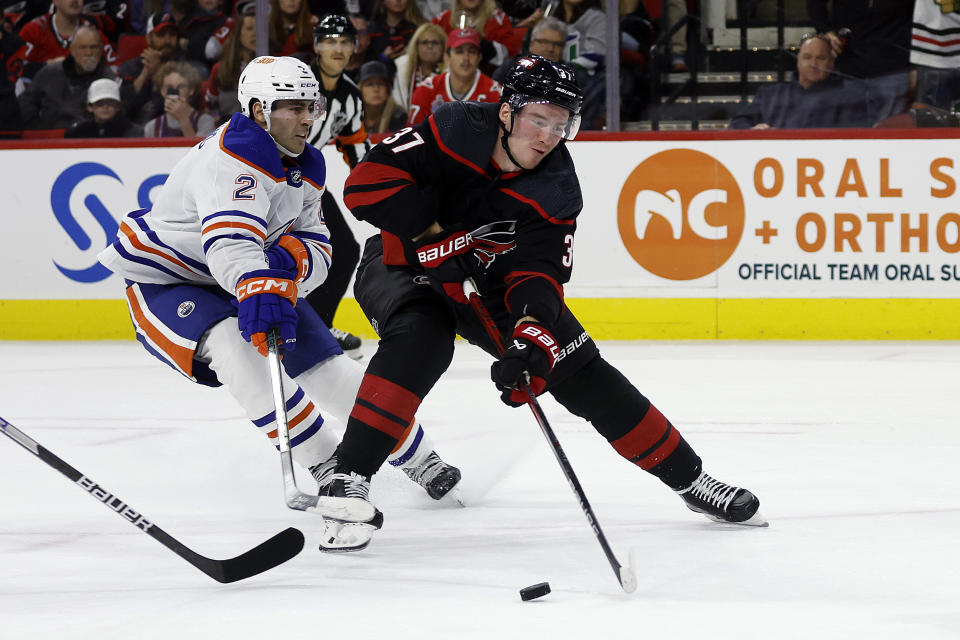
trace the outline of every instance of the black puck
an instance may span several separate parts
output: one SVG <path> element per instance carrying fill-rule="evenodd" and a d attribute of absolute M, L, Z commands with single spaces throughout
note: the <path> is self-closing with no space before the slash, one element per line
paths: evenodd
<path fill-rule="evenodd" d="M 551 590 L 548 582 L 544 582 L 526 587 L 520 590 L 520 594 L 522 601 L 528 601 L 549 594 Z"/>

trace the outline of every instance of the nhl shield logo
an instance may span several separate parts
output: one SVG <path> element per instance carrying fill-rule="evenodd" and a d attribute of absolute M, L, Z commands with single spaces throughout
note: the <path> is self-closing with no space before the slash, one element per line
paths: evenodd
<path fill-rule="evenodd" d="M 183 301 L 179 306 L 177 310 L 177 315 L 182 318 L 186 318 L 188 316 L 193 312 L 196 307 L 195 303 L 192 301 Z"/>
<path fill-rule="evenodd" d="M 287 175 L 287 181 L 291 186 L 298 187 L 302 185 L 302 170 L 298 167 L 293 167 L 288 170 Z"/>

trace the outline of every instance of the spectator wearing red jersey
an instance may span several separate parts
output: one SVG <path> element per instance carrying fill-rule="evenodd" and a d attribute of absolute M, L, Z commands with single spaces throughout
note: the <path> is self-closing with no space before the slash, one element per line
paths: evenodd
<path fill-rule="evenodd" d="M 72 39 L 79 28 L 84 25 L 89 25 L 99 33 L 108 64 L 115 62 L 115 50 L 104 34 L 114 32 L 115 28 L 111 19 L 105 15 L 89 16 L 82 13 L 83 7 L 82 0 L 53 0 L 53 12 L 35 18 L 22 27 L 19 34 L 25 44 L 20 53 L 24 61 L 23 77 L 32 78 L 47 61 L 59 61 L 67 56 Z"/>
<path fill-rule="evenodd" d="M 239 18 L 239 27 L 233 29 L 225 42 L 222 55 L 213 68 L 208 82 L 206 99 L 208 107 L 219 116 L 219 122 L 224 122 L 241 109 L 237 92 L 240 73 L 256 55 L 256 26 L 255 7 L 251 3 L 244 8 L 243 13 Z"/>
<path fill-rule="evenodd" d="M 310 14 L 306 0 L 271 0 L 269 19 L 269 49 L 271 55 L 282 56 L 295 56 L 304 60 L 308 63 L 312 61 L 313 55 L 313 27 L 318 19 Z"/>
<path fill-rule="evenodd" d="M 500 99 L 501 89 L 500 84 L 478 70 L 481 57 L 480 48 L 480 36 L 475 30 L 467 28 L 452 30 L 447 39 L 447 46 L 445 55 L 446 71 L 427 79 L 415 89 L 411 101 L 408 124 L 412 126 L 423 121 L 438 107 L 445 102 L 462 101 L 488 102 L 495 103 Z"/>
<path fill-rule="evenodd" d="M 100 34 L 92 25 L 81 25 L 73 35 L 67 56 L 61 60 L 50 61 L 37 73 L 34 80 L 19 99 L 25 129 L 65 129 L 86 114 L 87 92 L 92 82 L 101 78 L 114 78 L 116 74 L 105 64 Z"/>
<path fill-rule="evenodd" d="M 388 64 L 407 52 L 407 46 L 418 26 L 426 22 L 415 0 L 378 0 L 374 6 L 372 18 L 368 26 L 371 42 L 367 54 L 368 60 L 379 60 Z"/>
<path fill-rule="evenodd" d="M 506 61 L 509 57 L 520 52 L 526 28 L 514 28 L 509 17 L 497 6 L 495 0 L 454 0 L 452 8 L 445 11 L 435 18 L 433 22 L 440 25 L 449 34 L 455 29 L 468 27 L 477 31 L 482 39 L 481 48 L 483 55 L 483 63 L 494 68 Z"/>

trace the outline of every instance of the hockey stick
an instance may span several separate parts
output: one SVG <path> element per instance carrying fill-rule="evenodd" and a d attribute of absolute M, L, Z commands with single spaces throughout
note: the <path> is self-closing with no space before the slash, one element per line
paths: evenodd
<path fill-rule="evenodd" d="M 140 530 L 149 535 L 201 571 L 220 583 L 231 583 L 259 574 L 283 563 L 297 555 L 304 547 L 304 536 L 297 528 L 288 528 L 252 549 L 236 557 L 225 560 L 217 560 L 205 557 L 193 551 L 152 522 L 148 520 L 117 496 L 111 493 L 28 436 L 4 419 L 0 417 L 0 430 L 31 453 L 58 471 Z"/>
<path fill-rule="evenodd" d="M 526 403 L 530 408 L 543 434 L 547 440 L 561 468 L 605 554 L 622 588 L 628 593 L 632 593 L 637 587 L 635 571 L 632 560 L 628 566 L 621 565 L 615 556 L 600 526 L 599 522 L 571 465 L 565 454 L 538 401 L 530 388 L 528 383 L 521 381 L 521 388 L 526 394 Z M 498 354 L 502 355 L 504 351 L 500 333 L 485 306 L 472 280 L 468 278 L 463 284 L 464 291 L 468 298 L 470 304 L 484 328 L 496 347 Z"/>
<path fill-rule="evenodd" d="M 274 329 L 267 334 L 268 348 L 267 358 L 274 402 L 286 505 L 292 510 L 311 511 L 331 519 L 355 522 L 370 521 L 376 516 L 376 509 L 364 500 L 348 499 L 332 500 L 328 498 L 304 493 L 297 486 L 293 465 L 286 402 L 282 382 L 282 371 L 280 353 L 282 344 L 279 331 Z"/>

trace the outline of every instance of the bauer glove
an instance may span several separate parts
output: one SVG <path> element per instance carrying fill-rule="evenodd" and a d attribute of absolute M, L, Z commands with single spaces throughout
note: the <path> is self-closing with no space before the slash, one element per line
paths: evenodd
<path fill-rule="evenodd" d="M 498 255 L 511 251 L 516 245 L 514 238 L 515 221 L 502 221 L 484 225 L 470 232 L 459 230 L 446 230 L 415 243 L 417 259 L 426 272 L 433 288 L 459 304 L 468 304 L 461 284 L 466 278 L 477 274 L 487 269 L 494 261 Z"/>
<path fill-rule="evenodd" d="M 297 286 L 284 270 L 265 269 L 245 273 L 239 280 L 236 291 L 239 327 L 243 338 L 254 345 L 262 355 L 267 356 L 268 350 L 266 334 L 273 328 L 279 329 L 284 349 L 288 351 L 294 350 L 296 346 L 296 329 L 298 317 L 294 309 L 297 298 Z"/>
<path fill-rule="evenodd" d="M 557 358 L 557 342 L 546 328 L 536 322 L 523 322 L 514 329 L 512 340 L 498 361 L 491 366 L 491 378 L 501 392 L 501 400 L 509 406 L 518 407 L 527 402 L 528 395 L 520 386 L 523 382 L 527 383 L 535 396 L 540 395 L 546 387 L 546 379 L 552 371 Z"/>

